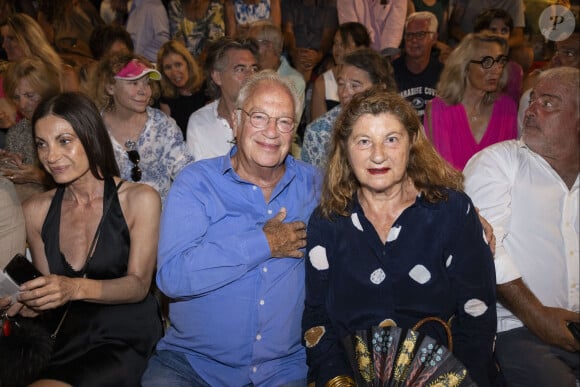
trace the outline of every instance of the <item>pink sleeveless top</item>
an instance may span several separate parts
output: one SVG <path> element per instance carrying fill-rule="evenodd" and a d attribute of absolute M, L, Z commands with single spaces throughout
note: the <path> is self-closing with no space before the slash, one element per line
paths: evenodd
<path fill-rule="evenodd" d="M 498 142 L 517 138 L 517 105 L 511 98 L 505 95 L 496 97 L 488 126 L 479 143 L 473 137 L 466 112 L 462 104 L 447 105 L 441 98 L 437 97 L 431 100 L 431 119 L 432 127 L 430 127 L 426 113 L 424 119 L 424 123 L 426 134 L 442 157 L 458 170 L 462 170 L 470 158 L 476 153 L 488 146 Z"/>

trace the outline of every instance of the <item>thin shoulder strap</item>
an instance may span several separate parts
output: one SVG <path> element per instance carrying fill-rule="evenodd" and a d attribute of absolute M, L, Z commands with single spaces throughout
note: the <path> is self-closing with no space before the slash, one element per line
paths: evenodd
<path fill-rule="evenodd" d="M 88 265 L 93 256 L 97 241 L 101 231 L 103 223 L 109 211 L 112 202 L 115 195 L 110 195 L 104 205 L 103 214 L 97 227 L 95 234 L 91 243 L 86 261 L 81 274 L 84 276 L 88 267 Z M 118 191 L 122 184 L 123 184 L 124 180 L 120 180 L 116 186 L 115 191 Z"/>

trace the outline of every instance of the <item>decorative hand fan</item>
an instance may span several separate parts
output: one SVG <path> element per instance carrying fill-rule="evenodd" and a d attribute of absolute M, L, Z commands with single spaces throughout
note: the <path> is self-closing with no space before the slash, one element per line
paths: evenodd
<path fill-rule="evenodd" d="M 476 386 L 469 376 L 465 367 L 452 353 L 452 343 L 450 329 L 444 321 L 434 317 L 422 320 L 410 330 L 394 326 L 385 327 L 377 326 L 367 330 L 361 330 L 346 338 L 343 343 L 348 355 L 355 374 L 356 387 L 435 387 Z M 449 349 L 439 344 L 432 338 L 416 331 L 426 321 L 437 321 L 443 324 L 447 332 Z"/>

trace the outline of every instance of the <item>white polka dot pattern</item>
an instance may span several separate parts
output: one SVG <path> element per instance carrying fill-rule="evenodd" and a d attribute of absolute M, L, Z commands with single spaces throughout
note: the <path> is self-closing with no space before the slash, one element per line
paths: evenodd
<path fill-rule="evenodd" d="M 488 308 L 486 304 L 481 300 L 474 298 L 467 301 L 464 306 L 464 309 L 466 313 L 474 317 L 478 317 L 482 315 L 486 312 Z"/>
<path fill-rule="evenodd" d="M 450 254 L 446 261 L 446 267 L 449 267 L 451 265 L 453 258 L 452 254 L 451 256 Z"/>
<path fill-rule="evenodd" d="M 329 268 L 328 260 L 326 254 L 326 249 L 322 246 L 318 245 L 310 250 L 309 254 L 309 258 L 311 263 L 314 268 L 320 271 L 325 270 Z"/>
<path fill-rule="evenodd" d="M 384 281 L 386 277 L 386 275 L 384 271 L 380 268 L 372 272 L 370 276 L 370 280 L 373 284 L 378 285 Z"/>
<path fill-rule="evenodd" d="M 364 231 L 361 224 L 357 213 L 353 213 L 351 216 L 351 220 L 355 228 L 362 232 L 363 231 Z"/>
<path fill-rule="evenodd" d="M 391 242 L 397 239 L 399 235 L 402 228 L 402 226 L 393 226 L 390 230 L 387 238 L 387 242 Z"/>
<path fill-rule="evenodd" d="M 431 278 L 431 274 L 427 268 L 425 266 L 421 265 L 417 265 L 413 267 L 409 273 L 409 276 L 414 280 L 420 284 L 424 284 L 428 282 Z"/>

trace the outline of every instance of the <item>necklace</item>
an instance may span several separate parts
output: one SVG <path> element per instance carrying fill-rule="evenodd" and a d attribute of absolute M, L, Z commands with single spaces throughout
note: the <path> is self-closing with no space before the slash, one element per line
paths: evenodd
<path fill-rule="evenodd" d="M 478 102 L 480 103 L 475 104 L 471 110 L 469 116 L 469 118 L 471 122 L 475 122 L 478 121 L 481 116 L 481 101 Z"/>
<path fill-rule="evenodd" d="M 126 149 L 131 150 L 135 150 L 137 145 L 136 142 L 131 139 L 127 139 L 124 144 L 126 148 Z"/>

